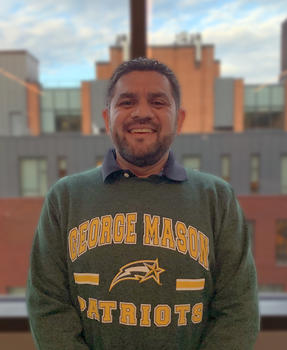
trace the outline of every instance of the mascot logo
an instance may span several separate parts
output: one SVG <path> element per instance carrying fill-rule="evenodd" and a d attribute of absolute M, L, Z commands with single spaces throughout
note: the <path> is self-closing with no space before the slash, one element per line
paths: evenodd
<path fill-rule="evenodd" d="M 132 280 L 139 281 L 140 284 L 150 279 L 154 279 L 157 284 L 161 285 L 160 278 L 160 274 L 166 270 L 160 268 L 158 263 L 158 259 L 154 260 L 141 260 L 132 262 L 125 265 L 121 267 L 119 272 L 117 274 L 113 279 L 110 286 L 109 291 L 118 283 L 127 280 Z"/>

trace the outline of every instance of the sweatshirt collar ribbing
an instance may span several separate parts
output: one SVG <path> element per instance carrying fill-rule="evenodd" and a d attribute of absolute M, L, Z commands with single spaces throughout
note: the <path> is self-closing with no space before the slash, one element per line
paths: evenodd
<path fill-rule="evenodd" d="M 169 154 L 168 159 L 164 167 L 162 172 L 158 176 L 164 176 L 171 180 L 181 182 L 187 179 L 186 171 L 183 166 L 176 161 L 174 155 L 170 150 Z M 110 149 L 105 156 L 102 167 L 101 171 L 102 171 L 103 180 L 105 181 L 110 175 L 118 172 L 119 174 L 125 169 L 121 169 L 116 160 L 116 154 L 114 149 Z"/>

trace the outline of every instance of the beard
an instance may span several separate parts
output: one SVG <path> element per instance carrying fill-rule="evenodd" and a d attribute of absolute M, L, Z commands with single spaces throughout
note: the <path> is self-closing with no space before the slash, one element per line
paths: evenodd
<path fill-rule="evenodd" d="M 141 148 L 139 144 L 138 150 L 134 149 L 128 142 L 125 136 L 121 137 L 118 132 L 115 131 L 113 139 L 115 145 L 119 153 L 123 159 L 132 164 L 139 167 L 144 167 L 153 165 L 159 161 L 169 149 L 172 143 L 175 136 L 176 132 L 171 133 L 162 137 L 158 135 L 156 141 L 151 144 L 147 147 Z"/>

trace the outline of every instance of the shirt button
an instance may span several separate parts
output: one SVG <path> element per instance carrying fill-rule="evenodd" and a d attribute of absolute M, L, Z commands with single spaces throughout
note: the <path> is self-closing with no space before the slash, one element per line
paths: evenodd
<path fill-rule="evenodd" d="M 124 174 L 124 177 L 129 178 L 130 176 L 126 171 Z"/>

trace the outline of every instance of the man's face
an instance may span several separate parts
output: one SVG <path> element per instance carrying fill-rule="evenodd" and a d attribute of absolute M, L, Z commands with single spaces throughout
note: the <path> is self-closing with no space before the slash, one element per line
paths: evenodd
<path fill-rule="evenodd" d="M 126 161 L 137 166 L 142 167 L 152 165 L 156 163 L 167 153 L 175 135 L 179 132 L 183 122 L 184 117 L 184 113 L 181 109 L 177 111 L 170 84 L 167 78 L 163 75 L 157 72 L 151 71 L 134 71 L 124 75 L 116 83 L 111 101 L 109 111 L 107 108 L 103 113 L 107 132 L 111 134 L 111 137 L 117 151 Z"/>

